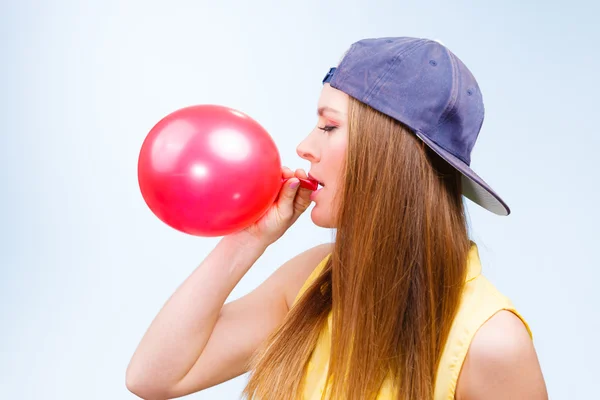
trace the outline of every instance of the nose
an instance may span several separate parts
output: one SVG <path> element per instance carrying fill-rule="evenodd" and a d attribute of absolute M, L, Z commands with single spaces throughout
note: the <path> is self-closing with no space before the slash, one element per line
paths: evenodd
<path fill-rule="evenodd" d="M 312 163 L 318 162 L 320 158 L 317 151 L 316 147 L 311 141 L 311 135 L 307 136 L 297 147 L 297 153 L 301 158 L 306 160 Z"/>

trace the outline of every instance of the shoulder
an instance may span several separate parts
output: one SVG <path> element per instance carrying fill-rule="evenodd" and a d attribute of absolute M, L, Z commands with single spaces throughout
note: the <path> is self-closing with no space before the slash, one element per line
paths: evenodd
<path fill-rule="evenodd" d="M 299 254 L 282 265 L 280 272 L 284 275 L 285 285 L 285 292 L 286 302 L 290 310 L 300 290 L 310 275 L 325 257 L 333 251 L 333 243 L 324 243 L 311 248 Z"/>
<path fill-rule="evenodd" d="M 478 399 L 482 398 L 491 399 L 522 398 L 533 399 L 547 399 L 547 393 L 538 358 L 528 331 L 520 318 L 510 311 L 503 310 L 497 313 L 482 325 L 472 340 L 459 377 L 456 393 L 456 399 L 461 400 Z"/>

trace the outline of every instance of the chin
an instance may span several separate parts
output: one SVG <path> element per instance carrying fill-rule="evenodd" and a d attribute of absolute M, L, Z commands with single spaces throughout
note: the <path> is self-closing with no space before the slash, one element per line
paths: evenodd
<path fill-rule="evenodd" d="M 335 228 L 331 214 L 328 210 L 322 210 L 316 205 L 311 212 L 311 219 L 315 225 L 324 228 Z"/>

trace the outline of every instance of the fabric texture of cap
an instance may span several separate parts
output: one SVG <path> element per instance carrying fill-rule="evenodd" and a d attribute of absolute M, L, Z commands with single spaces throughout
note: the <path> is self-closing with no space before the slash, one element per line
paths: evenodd
<path fill-rule="evenodd" d="M 510 215 L 510 208 L 489 185 L 470 168 L 471 153 L 479 134 L 484 118 L 484 107 L 481 91 L 473 75 L 460 59 L 438 41 L 406 37 L 385 37 L 359 40 L 352 45 L 338 66 L 330 69 L 323 81 L 377 110 L 405 124 L 427 145 L 462 174 L 463 195 L 484 208 L 498 215 Z"/>

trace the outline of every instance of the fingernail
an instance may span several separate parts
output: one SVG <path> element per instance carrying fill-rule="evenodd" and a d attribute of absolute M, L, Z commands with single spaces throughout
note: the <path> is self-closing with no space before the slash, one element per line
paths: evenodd
<path fill-rule="evenodd" d="M 294 181 L 296 182 L 291 183 L 290 188 L 294 189 L 297 188 L 300 183 L 299 181 Z"/>

